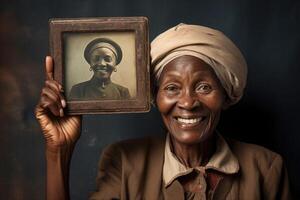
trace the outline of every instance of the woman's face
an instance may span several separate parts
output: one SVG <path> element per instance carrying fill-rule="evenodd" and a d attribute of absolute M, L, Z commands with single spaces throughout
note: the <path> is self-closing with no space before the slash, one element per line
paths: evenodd
<path fill-rule="evenodd" d="M 98 78 L 106 79 L 110 78 L 111 74 L 115 68 L 116 62 L 116 57 L 114 53 L 110 49 L 106 48 L 98 48 L 94 50 L 93 50 L 90 56 L 90 64 L 94 72 L 94 76 L 95 76 Z"/>
<path fill-rule="evenodd" d="M 194 144 L 202 142 L 211 136 L 212 136 L 218 122 L 222 108 L 225 107 L 225 92 L 221 85 L 212 68 L 200 59 L 192 56 L 182 56 L 175 59 L 166 65 L 160 77 L 157 97 L 156 101 L 157 101 L 158 108 L 161 113 L 164 123 L 171 134 L 178 142 L 185 144 Z"/>

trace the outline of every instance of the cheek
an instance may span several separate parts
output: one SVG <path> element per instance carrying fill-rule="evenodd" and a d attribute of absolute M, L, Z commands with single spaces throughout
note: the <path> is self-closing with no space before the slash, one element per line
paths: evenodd
<path fill-rule="evenodd" d="M 172 108 L 175 106 L 176 102 L 176 98 L 172 98 L 167 96 L 160 91 L 159 90 L 156 98 L 156 102 L 158 107 L 158 109 L 162 114 L 166 114 L 172 111 Z"/>
<path fill-rule="evenodd" d="M 206 106 L 207 108 L 213 112 L 221 112 L 222 109 L 225 102 L 224 96 L 221 94 L 212 94 L 212 95 L 204 99 L 203 102 Z"/>
<path fill-rule="evenodd" d="M 96 64 L 96 61 L 95 63 L 92 59 L 89 64 L 92 66 Z"/>
<path fill-rule="evenodd" d="M 114 66 L 114 62 L 106 62 L 107 65 Z"/>

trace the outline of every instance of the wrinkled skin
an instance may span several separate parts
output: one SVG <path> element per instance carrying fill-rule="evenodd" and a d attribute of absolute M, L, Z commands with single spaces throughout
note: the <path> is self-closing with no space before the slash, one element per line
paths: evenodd
<path fill-rule="evenodd" d="M 191 56 L 182 56 L 171 61 L 165 68 L 159 81 L 159 86 L 156 101 L 164 122 L 171 135 L 171 142 L 173 146 L 175 155 L 184 165 L 192 167 L 197 166 L 208 160 L 214 151 L 214 144 L 213 135 L 222 109 L 226 107 L 226 95 L 217 78 L 211 68 L 199 59 Z M 68 177 L 69 173 L 69 165 L 73 149 L 80 135 L 81 121 L 81 116 L 65 116 L 63 110 L 66 104 L 63 94 L 62 86 L 53 79 L 53 61 L 51 57 L 46 57 L 46 77 L 45 85 L 42 91 L 40 100 L 36 108 L 36 118 L 38 119 L 46 141 L 47 179 L 47 189 L 46 193 L 47 199 L 69 199 Z M 185 191 L 197 192 L 198 188 L 193 176 L 182 182 Z"/>
<path fill-rule="evenodd" d="M 53 78 L 53 61 L 51 57 L 46 57 L 46 78 L 45 85 L 41 93 L 40 99 L 36 108 L 35 115 L 40 124 L 43 133 L 46 140 L 46 146 L 54 150 L 59 148 L 72 146 L 78 139 L 80 135 L 81 123 L 81 116 L 65 116 L 63 110 L 66 104 L 63 94 L 62 86 L 57 82 Z"/>
<path fill-rule="evenodd" d="M 183 56 L 176 58 L 165 66 L 161 75 L 158 86 L 158 91 L 156 100 L 158 108 L 161 113 L 164 123 L 169 132 L 172 146 L 173 152 L 181 163 L 188 167 L 194 167 L 206 164 L 214 152 L 215 148 L 215 141 L 214 134 L 222 110 L 227 108 L 228 104 L 226 100 L 226 94 L 212 68 L 200 59 L 192 56 Z M 190 192 L 194 192 L 201 191 L 197 180 L 197 176 L 193 176 L 189 175 L 179 180 L 183 186 L 184 190 Z"/>
<path fill-rule="evenodd" d="M 182 56 L 171 61 L 164 69 L 160 79 L 158 92 L 156 101 L 164 122 L 169 131 L 176 140 L 180 143 L 188 145 L 197 144 L 203 142 L 213 134 L 218 123 L 221 111 L 225 106 L 225 92 L 214 72 L 212 68 L 201 60 L 192 56 Z"/>
<path fill-rule="evenodd" d="M 61 85 L 53 79 L 53 62 L 52 58 L 48 56 L 46 59 L 46 81 L 41 93 L 40 98 L 35 110 L 35 115 L 39 123 L 46 142 L 45 141 L 46 163 L 46 198 L 49 200 L 62 200 L 69 199 L 69 167 L 72 153 L 76 143 L 80 136 L 81 128 L 81 116 L 65 116 L 63 110 L 66 106 L 66 102 L 63 94 L 63 90 Z"/>

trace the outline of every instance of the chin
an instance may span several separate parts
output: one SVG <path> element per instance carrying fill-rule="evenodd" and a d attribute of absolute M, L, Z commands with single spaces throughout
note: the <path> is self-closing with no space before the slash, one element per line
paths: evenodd
<path fill-rule="evenodd" d="M 174 139 L 178 142 L 182 144 L 189 145 L 193 145 L 205 142 L 206 141 L 213 135 L 212 133 L 208 133 L 200 131 L 173 131 L 170 133 Z"/>

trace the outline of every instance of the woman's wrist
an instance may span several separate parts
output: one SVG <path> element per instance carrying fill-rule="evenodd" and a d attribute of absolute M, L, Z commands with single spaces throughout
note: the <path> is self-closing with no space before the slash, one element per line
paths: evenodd
<path fill-rule="evenodd" d="M 46 146 L 46 150 L 47 180 L 46 182 L 47 186 L 47 199 L 49 200 L 56 199 L 54 200 L 61 199 L 69 199 L 69 171 L 70 165 L 73 149 L 73 147 L 60 147 Z"/>
<path fill-rule="evenodd" d="M 64 171 L 68 170 L 69 168 L 70 163 L 74 147 L 74 145 L 71 146 L 55 147 L 47 145 L 46 146 L 46 155 L 47 165 L 49 165 L 51 163 L 55 163 L 61 166 Z"/>

